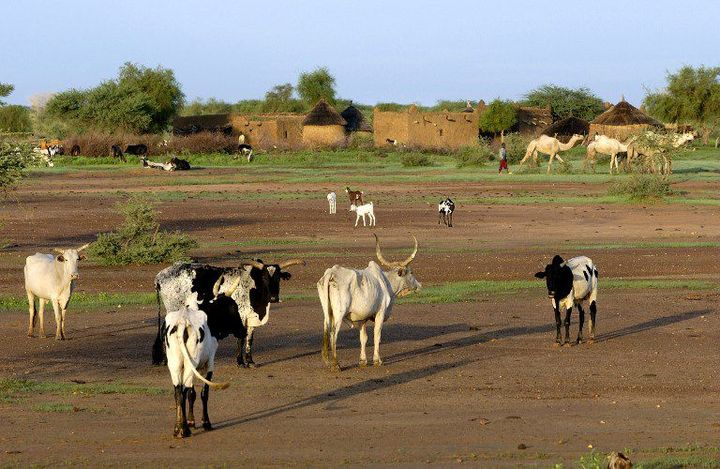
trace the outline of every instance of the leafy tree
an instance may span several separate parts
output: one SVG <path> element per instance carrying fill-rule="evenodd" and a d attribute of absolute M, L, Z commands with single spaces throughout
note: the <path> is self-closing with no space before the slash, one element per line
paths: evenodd
<path fill-rule="evenodd" d="M 153 69 L 127 62 L 120 69 L 118 80 L 119 87 L 133 93 L 142 92 L 149 96 L 154 112 L 151 116 L 153 132 L 163 131 L 182 106 L 184 100 L 184 96 L 172 70 L 159 67 Z"/>
<path fill-rule="evenodd" d="M 206 102 L 200 99 L 196 99 L 183 107 L 180 112 L 181 115 L 194 115 L 217 114 L 223 114 L 230 113 L 233 109 L 232 104 L 216 98 L 209 98 Z"/>
<path fill-rule="evenodd" d="M 276 85 L 265 94 L 265 103 L 264 110 L 267 112 L 289 112 L 302 110 L 302 103 L 298 102 L 293 96 L 294 92 L 294 88 L 289 82 L 284 84 Z"/>
<path fill-rule="evenodd" d="M 550 84 L 546 84 L 527 93 L 524 98 L 522 104 L 527 106 L 544 107 L 550 106 L 554 114 L 560 119 L 573 116 L 590 121 L 600 114 L 604 111 L 602 100 L 588 89 L 584 87 L 573 89 Z"/>
<path fill-rule="evenodd" d="M 18 105 L 7 105 L 3 106 L 0 106 L 0 132 L 32 132 L 32 123 L 29 110 L 26 107 Z"/>
<path fill-rule="evenodd" d="M 647 93 L 643 103 L 649 114 L 666 122 L 683 123 L 691 122 L 703 126 L 703 141 L 707 144 L 707 138 L 720 118 L 720 67 L 697 67 L 685 66 L 675 73 L 667 73 L 667 85 L 664 90 Z"/>
<path fill-rule="evenodd" d="M 29 144 L 24 142 L 19 142 L 3 139 L 0 143 L 0 195 L 7 193 L 7 191 L 13 188 L 25 174 L 25 170 L 32 160 L 32 150 Z"/>
<path fill-rule="evenodd" d="M 484 132 L 498 133 L 502 131 L 507 130 L 515 124 L 517 116 L 517 112 L 515 106 L 512 102 L 495 99 L 485 108 L 479 119 L 479 127 Z"/>
<path fill-rule="evenodd" d="M 325 99 L 329 104 L 334 104 L 336 95 L 335 86 L 335 79 L 326 67 L 321 67 L 312 72 L 307 72 L 301 73 L 298 80 L 297 91 L 302 101 L 308 106 L 312 106 L 321 99 Z"/>
<path fill-rule="evenodd" d="M 14 89 L 14 85 L 10 84 L 2 83 L 0 81 L 0 98 L 2 98 L 6 97 L 12 93 Z M 5 103 L 4 102 L 0 100 L 0 105 L 4 105 Z"/>

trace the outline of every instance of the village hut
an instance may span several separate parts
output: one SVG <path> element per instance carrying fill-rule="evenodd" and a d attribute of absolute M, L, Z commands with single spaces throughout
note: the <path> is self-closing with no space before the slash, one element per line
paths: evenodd
<path fill-rule="evenodd" d="M 345 126 L 348 124 L 339 113 L 322 98 L 312 110 L 308 113 L 303 122 L 303 144 L 308 147 L 332 147 L 343 146 L 346 142 Z"/>
<path fill-rule="evenodd" d="M 544 129 L 541 134 L 556 138 L 563 143 L 567 143 L 574 134 L 584 135 L 588 135 L 589 131 L 589 122 L 579 118 L 572 116 L 558 121 Z"/>
<path fill-rule="evenodd" d="M 536 107 L 518 106 L 516 109 L 516 123 L 511 129 L 512 132 L 517 132 L 524 135 L 539 136 L 543 130 L 554 122 L 552 111 L 550 107 Z"/>
<path fill-rule="evenodd" d="M 345 129 L 348 133 L 353 132 L 372 132 L 372 127 L 367 121 L 362 113 L 358 108 L 351 104 L 344 110 L 340 114 L 343 119 L 347 122 Z"/>
<path fill-rule="evenodd" d="M 597 134 L 603 135 L 623 141 L 627 140 L 630 136 L 644 130 L 651 128 L 663 129 L 663 124 L 647 115 L 627 102 L 624 99 L 600 115 L 590 123 L 589 130 L 589 136 L 591 137 Z"/>
<path fill-rule="evenodd" d="M 189 135 L 202 132 L 222 133 L 229 136 L 233 130 L 229 114 L 208 114 L 204 115 L 178 116 L 174 119 L 172 124 L 174 135 Z"/>

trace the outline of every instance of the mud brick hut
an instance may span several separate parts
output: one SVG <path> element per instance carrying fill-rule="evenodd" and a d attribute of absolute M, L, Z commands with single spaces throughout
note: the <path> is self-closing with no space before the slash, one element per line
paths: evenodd
<path fill-rule="evenodd" d="M 412 148 L 444 150 L 457 150 L 464 147 L 478 146 L 478 112 L 420 112 L 415 105 L 404 111 L 382 111 L 377 108 L 374 109 L 373 125 L 374 135 L 374 143 L 376 147 L 386 146 L 392 142 Z"/>
<path fill-rule="evenodd" d="M 624 99 L 600 115 L 590 123 L 589 132 L 590 139 L 596 134 L 603 135 L 623 141 L 627 140 L 630 136 L 644 130 L 654 128 L 663 129 L 663 124 L 647 115 L 627 102 Z"/>
<path fill-rule="evenodd" d="M 311 111 L 307 115 L 303 121 L 303 127 L 302 134 L 303 146 L 308 148 L 331 147 L 337 147 L 344 146 L 347 141 L 345 130 L 347 123 L 339 113 L 322 98 Z"/>
<path fill-rule="evenodd" d="M 552 111 L 550 107 L 533 107 L 517 106 L 516 123 L 511 129 L 512 132 L 517 132 L 524 135 L 539 136 L 545 128 L 553 124 L 554 121 Z"/>
<path fill-rule="evenodd" d="M 339 114 L 347 123 L 345 127 L 347 133 L 356 132 L 372 132 L 372 126 L 367 121 L 362 113 L 358 108 L 351 104 Z"/>
<path fill-rule="evenodd" d="M 230 114 L 230 120 L 234 134 L 245 135 L 245 142 L 258 149 L 300 149 L 303 145 L 303 115 L 289 114 L 276 114 L 248 115 Z"/>
<path fill-rule="evenodd" d="M 231 135 L 233 130 L 230 120 L 230 114 L 210 114 L 206 115 L 179 116 L 174 119 L 172 124 L 173 128 L 173 134 L 183 136 L 204 132 L 221 133 L 227 135 Z"/>
<path fill-rule="evenodd" d="M 544 129 L 541 134 L 556 138 L 563 143 L 567 143 L 572 137 L 575 134 L 587 136 L 589 133 L 589 122 L 579 118 L 572 116 L 558 121 Z"/>

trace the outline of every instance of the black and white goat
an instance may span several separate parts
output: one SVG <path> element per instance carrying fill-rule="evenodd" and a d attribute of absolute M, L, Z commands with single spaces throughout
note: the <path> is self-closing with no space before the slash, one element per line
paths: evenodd
<path fill-rule="evenodd" d="M 198 308 L 196 292 L 187 301 L 187 305 L 179 310 L 168 313 L 165 318 L 165 341 L 168 367 L 174 388 L 176 408 L 176 421 L 174 429 L 174 436 L 182 438 L 191 435 L 190 427 L 195 427 L 194 404 L 196 397 L 193 378 L 197 377 L 205 385 L 200 393 L 203 407 L 202 416 L 202 425 L 205 430 L 212 430 L 207 410 L 207 406 L 210 386 L 223 389 L 228 387 L 228 383 L 215 383 L 211 381 L 214 369 L 214 359 L 218 344 L 217 339 L 211 335 L 207 322 L 207 315 Z M 207 376 L 201 375 L 197 368 L 204 370 Z"/>
<path fill-rule="evenodd" d="M 579 329 L 576 341 L 578 345 L 582 340 L 582 332 L 584 321 L 584 311 L 581 304 L 585 301 L 589 302 L 590 318 L 589 330 L 590 334 L 590 342 L 594 341 L 596 324 L 598 280 L 599 276 L 597 268 L 589 257 L 582 256 L 574 257 L 565 262 L 561 256 L 555 255 L 551 263 L 546 266 L 544 271 L 535 273 L 535 277 L 546 280 L 548 295 L 551 301 L 555 315 L 557 331 L 555 340 L 558 345 L 562 344 L 561 337 L 561 309 L 564 308 L 566 312 L 564 323 L 565 327 L 565 344 L 570 346 L 570 319 L 573 306 L 577 305 L 579 316 Z"/>
<path fill-rule="evenodd" d="M 438 224 L 444 223 L 448 227 L 453 227 L 452 221 L 455 208 L 455 204 L 450 198 L 446 198 L 446 199 L 440 202 L 438 206 L 438 211 L 439 217 Z"/>

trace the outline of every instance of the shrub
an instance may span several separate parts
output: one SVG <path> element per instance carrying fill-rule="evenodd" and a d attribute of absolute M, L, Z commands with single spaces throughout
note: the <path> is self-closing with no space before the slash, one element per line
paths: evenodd
<path fill-rule="evenodd" d="M 92 132 L 88 132 L 83 134 L 73 135 L 63 140 L 63 146 L 67 155 L 74 145 L 78 145 L 82 156 L 95 157 L 107 157 L 111 155 L 111 146 L 118 145 L 124 150 L 127 144 L 145 144 L 148 148 L 148 155 L 158 155 L 166 150 L 159 145 L 162 140 L 161 136 L 150 134 L 112 133 Z"/>
<path fill-rule="evenodd" d="M 32 150 L 29 144 L 10 140 L 2 140 L 0 143 L 0 194 L 6 192 L 15 186 L 20 179 L 25 175 L 25 170 L 32 160 Z"/>
<path fill-rule="evenodd" d="M 156 213 L 151 203 L 139 197 L 133 196 L 125 204 L 118 204 L 118 212 L 125 216 L 125 221 L 116 231 L 98 234 L 97 240 L 89 249 L 89 254 L 98 259 L 101 264 L 108 265 L 149 264 L 164 262 L 171 262 L 187 259 L 187 252 L 198 245 L 195 240 L 179 232 L 160 231 L 160 226 L 156 219 Z"/>
<path fill-rule="evenodd" d="M 454 156 L 456 160 L 457 167 L 460 168 L 465 167 L 482 166 L 484 165 L 493 159 L 493 153 L 489 145 L 483 143 L 477 147 L 466 147 L 457 152 Z"/>
<path fill-rule="evenodd" d="M 635 174 L 622 181 L 618 181 L 612 184 L 609 189 L 609 194 L 625 196 L 632 200 L 639 201 L 657 199 L 661 199 L 674 193 L 669 182 L 658 175 Z"/>
<path fill-rule="evenodd" d="M 350 136 L 347 147 L 349 149 L 353 149 L 372 150 L 374 147 L 374 141 L 372 133 L 362 132 L 353 132 Z"/>
<path fill-rule="evenodd" d="M 510 133 L 505 135 L 504 140 L 506 144 L 508 163 L 519 163 L 525 155 L 528 146 L 532 138 L 528 136 L 524 136 L 518 133 Z"/>
<path fill-rule="evenodd" d="M 427 155 L 422 153 L 414 152 L 409 152 L 401 155 L 400 159 L 402 166 L 407 167 L 423 167 L 432 166 L 433 162 L 431 158 Z"/>
<path fill-rule="evenodd" d="M 4 106 L 0 106 L 0 131 L 9 132 L 33 132 L 29 109 L 24 106 L 16 105 L 6 105 Z"/>
<path fill-rule="evenodd" d="M 237 139 L 238 138 L 220 133 L 204 132 L 184 136 L 174 136 L 168 143 L 168 151 L 175 153 L 187 152 L 188 153 L 236 153 L 238 144 Z"/>

